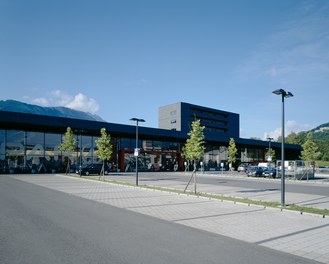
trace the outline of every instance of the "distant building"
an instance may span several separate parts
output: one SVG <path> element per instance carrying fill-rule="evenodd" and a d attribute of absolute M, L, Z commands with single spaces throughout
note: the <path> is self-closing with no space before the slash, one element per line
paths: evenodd
<path fill-rule="evenodd" d="M 329 127 L 321 127 L 320 129 L 315 131 L 316 132 L 321 132 L 329 130 Z"/>
<path fill-rule="evenodd" d="M 73 171 L 77 166 L 101 162 L 94 152 L 96 148 L 95 140 L 100 136 L 100 129 L 104 127 L 111 136 L 113 148 L 113 154 L 109 162 L 113 171 L 134 171 L 135 167 L 134 149 L 136 144 L 135 139 L 136 125 L 126 125 L 95 121 L 4 111 L 0 111 L 0 173 L 47 172 L 55 171 L 60 172 L 65 170 L 65 155 L 58 149 L 68 126 L 71 127 L 76 136 L 77 143 L 76 151 L 69 153 Z M 173 171 L 178 165 L 178 170 L 184 170 L 184 160 L 180 152 L 186 141 L 192 120 L 199 119 L 205 128 L 205 152 L 203 160 L 204 170 L 219 170 L 221 164 L 226 164 L 227 158 L 227 149 L 230 138 L 234 138 L 238 150 L 236 167 L 240 162 L 257 163 L 265 160 L 265 155 L 269 146 L 267 141 L 239 138 L 239 118 L 238 114 L 185 103 L 178 103 L 159 108 L 159 128 L 151 128 L 139 126 L 139 140 L 138 145 L 141 149 L 138 167 L 140 171 Z M 286 160 L 294 160 L 300 157 L 301 146 L 286 144 L 285 153 Z M 276 158 L 280 159 L 281 143 L 271 142 L 271 147 L 276 151 Z"/>
<path fill-rule="evenodd" d="M 237 138 L 239 137 L 239 115 L 234 113 L 224 111 L 200 106 L 186 103 L 182 102 L 177 103 L 165 106 L 159 108 L 159 113 L 158 120 L 159 128 L 168 129 L 185 132 L 189 132 L 191 129 L 191 123 L 198 118 L 201 122 L 201 126 L 205 126 L 204 132 L 207 133 L 226 135 L 230 137 Z"/>

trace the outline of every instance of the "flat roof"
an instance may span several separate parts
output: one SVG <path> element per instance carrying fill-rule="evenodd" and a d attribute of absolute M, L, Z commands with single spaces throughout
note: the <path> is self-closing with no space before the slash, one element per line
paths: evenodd
<path fill-rule="evenodd" d="M 81 133 L 96 136 L 100 136 L 100 128 L 104 128 L 110 133 L 112 137 L 134 137 L 136 132 L 136 125 L 127 125 L 104 122 L 60 117 L 31 114 L 17 112 L 1 111 L 0 109 L 0 129 L 21 130 L 56 133 L 65 133 L 68 126 L 71 127 L 73 131 L 77 130 Z M 139 136 L 141 139 L 160 140 L 164 141 L 185 142 L 188 133 L 179 131 L 139 126 Z M 227 145 L 229 143 L 230 135 L 226 134 L 221 135 L 221 133 L 215 134 L 213 133 L 209 134 L 205 133 L 205 142 L 213 144 L 219 144 L 223 143 Z M 268 147 L 268 141 L 256 140 L 252 139 L 234 138 L 236 144 L 245 146 Z M 303 148 L 299 145 L 286 144 L 285 147 L 288 149 L 300 150 Z M 271 141 L 271 146 L 274 148 L 281 148 L 281 143 Z"/>

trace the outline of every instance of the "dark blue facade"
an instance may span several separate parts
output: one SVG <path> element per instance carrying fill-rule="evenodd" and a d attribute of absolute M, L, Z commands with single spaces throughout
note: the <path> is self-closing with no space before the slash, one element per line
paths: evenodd
<path fill-rule="evenodd" d="M 67 118 L 46 116 L 12 112 L 0 111 L 0 169 L 5 173 L 11 168 L 18 172 L 31 170 L 35 164 L 40 170 L 49 171 L 54 168 L 59 172 L 63 162 L 63 155 L 58 148 L 66 131 L 67 127 L 71 127 L 77 138 L 77 150 L 69 156 L 73 164 L 80 164 L 84 165 L 99 162 L 94 153 L 95 147 L 95 141 L 100 135 L 101 128 L 105 128 L 112 138 L 114 151 L 111 161 L 113 170 L 130 171 L 134 168 L 133 150 L 136 144 L 135 139 L 136 127 L 132 125 L 127 125 Z M 227 147 L 230 138 L 234 138 L 238 149 L 238 162 L 256 162 L 265 160 L 265 153 L 268 147 L 268 142 L 259 140 L 243 139 L 239 138 L 239 115 L 222 111 L 218 111 L 219 115 L 212 118 L 218 121 L 209 123 L 208 127 L 220 130 L 205 131 L 206 151 L 203 161 L 210 168 L 216 169 L 219 163 L 227 159 Z M 187 134 L 190 130 L 189 125 L 185 125 L 183 130 L 179 131 L 166 129 L 150 128 L 139 126 L 139 140 L 138 144 L 141 149 L 140 170 L 172 170 L 175 164 L 179 164 L 179 169 L 183 169 L 184 161 L 181 156 L 181 149 L 187 138 Z M 198 107 L 188 104 L 187 108 L 182 109 L 183 120 L 193 121 L 194 117 L 203 120 L 205 126 L 209 118 L 208 108 Z M 301 147 L 297 145 L 286 145 L 286 159 L 299 159 Z M 281 143 L 272 142 L 271 146 L 276 152 L 277 159 L 280 159 Z"/>
<path fill-rule="evenodd" d="M 182 116 L 181 120 L 182 126 L 182 131 L 186 133 L 190 131 L 191 127 L 190 125 L 194 120 L 198 119 L 201 121 L 201 125 L 205 127 L 204 132 L 206 136 L 213 137 L 220 135 L 224 138 L 228 139 L 232 137 L 233 138 L 239 138 L 240 123 L 239 122 L 239 115 L 234 113 L 218 110 L 201 106 L 185 103 L 181 103 L 181 114 Z"/>

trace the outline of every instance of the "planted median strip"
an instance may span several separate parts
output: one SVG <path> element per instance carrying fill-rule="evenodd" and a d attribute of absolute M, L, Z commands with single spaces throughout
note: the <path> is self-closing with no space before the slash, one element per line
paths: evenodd
<path fill-rule="evenodd" d="M 212 199 L 224 201 L 230 201 L 236 203 L 241 203 L 249 205 L 254 205 L 263 206 L 264 208 L 268 207 L 275 208 L 281 208 L 280 203 L 276 202 L 266 201 L 250 200 L 252 199 L 234 197 L 215 194 L 211 194 L 198 192 L 196 195 L 194 192 L 189 191 L 184 193 L 182 190 L 163 187 L 152 186 L 146 185 L 141 185 L 140 187 L 144 188 L 157 190 L 170 192 L 174 193 L 183 194 L 200 197 Z M 301 213 L 301 214 L 305 213 L 321 215 L 322 217 L 329 216 L 329 210 L 309 207 L 300 206 L 293 204 L 285 206 L 284 210 L 296 211 Z M 117 184 L 122 184 L 121 182 Z"/>
<path fill-rule="evenodd" d="M 323 209 L 296 205 L 294 204 L 286 205 L 286 207 L 282 208 L 279 202 L 264 201 L 247 199 L 248 198 L 243 198 L 228 196 L 217 194 L 212 194 L 199 192 L 195 193 L 191 191 L 184 192 L 183 190 L 165 187 L 154 186 L 150 185 L 141 185 L 141 184 L 137 186 L 134 184 L 122 181 L 113 180 L 105 179 L 104 181 L 109 183 L 140 188 L 155 190 L 179 194 L 183 195 L 187 195 L 211 199 L 222 201 L 230 201 L 234 203 L 241 203 L 249 205 L 254 205 L 273 208 L 290 211 L 295 211 L 301 214 L 305 213 L 312 214 L 320 215 L 324 218 L 329 216 L 329 209 Z M 84 176 L 83 178 L 85 179 L 99 181 L 97 176 L 97 178 L 91 176 Z M 75 175 L 65 175 L 68 176 L 75 177 L 79 177 Z"/>

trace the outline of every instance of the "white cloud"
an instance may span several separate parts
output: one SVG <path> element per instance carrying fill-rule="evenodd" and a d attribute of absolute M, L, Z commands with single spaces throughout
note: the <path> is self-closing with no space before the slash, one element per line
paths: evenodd
<path fill-rule="evenodd" d="M 48 99 L 44 98 L 36 98 L 33 100 L 33 104 L 34 103 L 38 105 L 45 106 L 49 106 L 49 102 Z"/>
<path fill-rule="evenodd" d="M 62 106 L 77 110 L 94 114 L 99 110 L 99 106 L 95 99 L 91 98 L 89 98 L 85 95 L 81 93 L 79 93 L 73 96 L 67 93 L 60 90 L 56 90 L 51 92 L 48 98 L 41 97 L 33 99 L 32 102 L 39 105 L 46 106 Z"/>
<path fill-rule="evenodd" d="M 81 93 L 75 95 L 73 100 L 66 105 L 66 107 L 86 112 L 95 113 L 99 110 L 99 107 L 96 101 L 92 98 L 86 98 L 88 97 Z"/>
<path fill-rule="evenodd" d="M 307 131 L 314 128 L 314 126 L 313 125 L 305 124 L 300 124 L 297 122 L 293 120 L 290 120 L 285 123 L 285 137 L 292 133 L 293 132 L 298 133 L 302 131 Z M 281 128 L 277 128 L 273 131 L 267 132 L 264 133 L 263 139 L 266 140 L 266 138 L 271 137 L 275 139 L 275 140 L 278 139 L 279 136 L 281 136 Z"/>
<path fill-rule="evenodd" d="M 73 96 L 70 95 L 60 90 L 56 90 L 51 92 L 51 100 L 53 101 L 52 105 L 54 105 L 56 104 L 60 106 L 66 106 L 73 100 Z"/>

